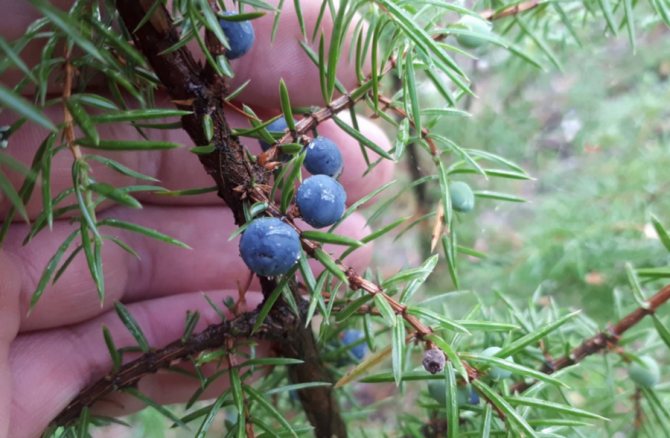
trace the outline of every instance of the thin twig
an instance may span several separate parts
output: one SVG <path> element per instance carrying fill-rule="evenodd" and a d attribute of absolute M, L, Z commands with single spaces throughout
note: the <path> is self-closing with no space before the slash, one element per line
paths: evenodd
<path fill-rule="evenodd" d="M 71 96 L 75 71 L 73 66 L 70 60 L 70 56 L 66 47 L 65 60 L 65 75 L 62 95 L 63 107 L 64 135 L 66 145 L 71 152 L 75 160 L 81 159 L 82 155 L 80 147 L 75 142 L 75 134 L 73 117 L 67 105 L 67 103 Z"/>
<path fill-rule="evenodd" d="M 480 16 L 485 19 L 492 21 L 520 14 L 535 8 L 542 3 L 538 0 L 532 0 L 524 2 L 499 10 L 488 9 L 480 13 Z"/>
<path fill-rule="evenodd" d="M 584 341 L 567 355 L 556 360 L 551 365 L 547 364 L 542 366 L 541 371 L 547 374 L 551 374 L 564 368 L 580 362 L 587 357 L 604 350 L 609 350 L 616 347 L 621 336 L 628 330 L 636 325 L 646 316 L 655 313 L 658 308 L 670 300 L 670 285 L 666 285 L 653 296 L 646 301 L 646 306 L 639 307 L 627 315 L 608 329 Z M 512 387 L 512 392 L 522 393 L 536 382 L 532 382 L 520 382 Z"/>
<path fill-rule="evenodd" d="M 143 376 L 157 372 L 161 369 L 167 368 L 176 362 L 204 351 L 219 348 L 229 340 L 238 341 L 251 336 L 253 327 L 256 320 L 257 312 L 247 312 L 233 319 L 208 327 L 203 331 L 193 335 L 185 342 L 179 339 L 162 348 L 151 351 L 132 361 L 122 365 L 118 370 L 105 376 L 82 391 L 51 423 L 57 425 L 68 425 L 78 418 L 83 408 L 92 406 L 94 402 L 103 399 L 113 392 L 135 386 Z M 281 335 L 287 325 L 287 321 L 275 319 L 268 317 L 258 331 L 253 334 L 254 338 L 272 340 Z"/>

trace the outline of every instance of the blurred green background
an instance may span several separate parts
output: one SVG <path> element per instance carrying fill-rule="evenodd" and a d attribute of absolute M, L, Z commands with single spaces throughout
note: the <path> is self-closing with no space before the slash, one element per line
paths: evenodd
<path fill-rule="evenodd" d="M 476 188 L 504 192 L 525 198 L 528 202 L 521 204 L 479 199 L 475 212 L 458 217 L 459 243 L 488 254 L 483 260 L 459 256 L 461 288 L 476 291 L 485 302 L 495 289 L 524 301 L 539 286 L 562 306 L 584 309 L 593 319 L 602 323 L 613 319 L 609 313 L 615 288 L 629 295 L 624 264 L 628 261 L 636 267 L 668 266 L 669 258 L 650 224 L 649 216 L 652 212 L 664 223 L 670 225 L 670 59 L 670 36 L 664 28 L 644 34 L 634 55 L 624 36 L 613 39 L 582 39 L 583 48 L 573 45 L 563 48 L 561 57 L 562 71 L 542 72 L 518 61 L 502 65 L 492 65 L 480 60 L 472 62 L 472 76 L 478 98 L 470 102 L 471 120 L 453 119 L 442 128 L 442 133 L 463 147 L 483 149 L 513 160 L 534 177 L 535 181 L 485 180 L 479 175 L 458 177 Z M 437 292 L 446 292 L 452 286 L 444 265 L 442 274 L 431 277 L 431 287 Z"/>

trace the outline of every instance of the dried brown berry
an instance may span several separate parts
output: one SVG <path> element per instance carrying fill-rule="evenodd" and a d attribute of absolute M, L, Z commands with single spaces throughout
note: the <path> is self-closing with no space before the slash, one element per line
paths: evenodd
<path fill-rule="evenodd" d="M 444 368 L 446 361 L 444 354 L 440 349 L 436 348 L 432 348 L 425 351 L 424 356 L 422 363 L 424 367 L 424 369 L 432 374 L 435 374 L 442 371 Z"/>

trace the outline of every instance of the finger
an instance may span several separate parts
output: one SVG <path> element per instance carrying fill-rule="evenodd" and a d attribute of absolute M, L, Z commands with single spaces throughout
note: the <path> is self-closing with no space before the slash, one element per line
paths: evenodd
<path fill-rule="evenodd" d="M 299 20 L 293 2 L 284 2 L 275 40 L 271 43 L 274 15 L 268 14 L 253 22 L 257 40 L 250 52 L 232 63 L 235 75 L 232 81 L 234 89 L 249 79 L 249 84 L 237 99 L 258 107 L 279 108 L 279 80 L 284 79 L 293 106 L 325 105 L 322 95 L 318 68 L 309 58 L 299 42 L 306 40 L 301 33 Z M 318 54 L 320 34 L 325 38 L 325 54 L 329 51 L 331 37 L 333 32 L 333 20 L 327 7 L 315 40 L 311 38 L 314 27 L 318 20 L 322 1 L 311 0 L 300 2 L 308 37 L 306 43 Z M 337 77 L 347 90 L 353 89 L 357 83 L 353 58 L 349 56 L 352 43 L 352 32 L 360 17 L 356 16 L 349 27 L 350 32 L 345 35 L 340 52 L 341 56 L 337 66 Z M 272 4 L 279 4 L 276 0 Z"/>
<path fill-rule="evenodd" d="M 310 60 L 300 45 L 300 41 L 304 41 L 293 2 L 284 2 L 277 32 L 273 40 L 271 35 L 275 16 L 269 13 L 253 22 L 256 38 L 255 43 L 251 51 L 238 60 L 232 62 L 235 75 L 232 86 L 236 88 L 246 80 L 250 80 L 250 84 L 239 98 L 250 104 L 274 108 L 279 108 L 278 86 L 280 77 L 284 79 L 291 94 L 292 103 L 297 106 L 320 105 L 324 103 L 321 96 L 318 69 Z M 28 2 L 17 2 L 13 0 L 0 0 L 0 6 L 11 13 L 0 15 L 0 28 L 5 39 L 11 41 L 22 36 L 29 24 L 41 16 Z M 351 36 L 349 33 L 344 39 L 337 71 L 337 77 L 348 90 L 356 85 L 355 70 L 348 55 L 351 44 Z M 313 42 L 311 37 L 314 26 L 318 19 L 321 1 L 301 1 L 301 7 L 309 37 L 309 45 L 318 52 L 318 38 Z M 36 65 L 40 58 L 43 42 L 41 38 L 31 43 L 22 51 L 21 56 L 29 67 Z M 333 20 L 327 7 L 325 14 L 320 24 L 320 32 L 324 35 L 327 51 L 333 28 Z M 24 75 L 14 68 L 0 77 L 3 83 L 13 87 Z M 64 9 L 70 5 L 72 0 L 60 0 L 54 4 Z M 48 87 L 51 93 L 60 93 L 60 85 L 54 82 Z M 95 85 L 104 89 L 105 85 L 101 77 Z M 199 48 L 194 44 L 190 47 L 195 54 L 199 54 Z M 277 6 L 279 0 L 272 0 L 270 4 Z M 349 28 L 353 31 L 357 18 Z"/>
<path fill-rule="evenodd" d="M 213 180 L 205 171 L 196 156 L 189 151 L 192 142 L 184 130 L 146 130 L 152 140 L 168 141 L 184 145 L 180 148 L 161 152 L 138 151 L 134 152 L 113 152 L 95 151 L 94 153 L 114 159 L 126 166 L 159 180 L 161 186 L 171 190 L 208 187 L 213 185 Z M 348 202 L 352 203 L 372 190 L 391 179 L 393 167 L 391 161 L 383 160 L 369 175 L 363 176 L 367 167 L 362 157 L 359 144 L 330 120 L 319 125 L 319 132 L 335 141 L 340 146 L 345 162 L 345 170 L 340 180 L 348 191 Z M 46 130 L 33 124 L 27 123 L 12 135 L 8 152 L 28 167 L 40 144 L 47 134 Z M 68 150 L 63 150 L 53 157 L 50 182 L 53 196 L 72 186 L 72 156 Z M 139 193 L 138 198 L 149 203 L 166 204 L 219 205 L 223 202 L 213 192 L 207 195 L 178 197 Z M 118 187 L 146 183 L 140 180 L 124 176 L 96 161 L 90 160 L 92 177 Z M 100 138 L 130 140 L 139 138 L 137 131 L 128 124 L 115 125 L 103 124 L 98 127 Z M 363 133 L 385 150 L 389 149 L 390 143 L 384 132 L 368 119 L 358 117 L 360 128 Z M 34 219 L 42 210 L 40 191 L 41 181 L 39 181 L 27 206 L 29 216 Z M 231 110 L 227 115 L 232 127 L 249 127 L 248 120 Z M 258 141 L 244 137 L 241 142 L 255 153 L 261 152 Z M 23 175 L 8 171 L 8 177 L 17 191 L 23 180 Z M 12 203 L 0 193 L 0 218 L 7 212 Z M 62 117 L 62 109 L 49 107 L 46 114 L 55 120 Z M 10 123 L 14 116 L 3 111 L 0 115 L 0 125 Z M 158 106 L 168 108 L 173 105 L 166 99 L 158 99 Z M 376 161 L 377 155 L 369 153 L 371 162 Z M 64 200 L 62 205 L 67 205 L 75 200 Z"/>
<path fill-rule="evenodd" d="M 117 347 L 135 345 L 134 340 L 114 312 L 108 312 L 93 320 L 73 326 L 43 332 L 21 335 L 11 344 L 10 359 L 14 392 L 10 411 L 9 436 L 18 438 L 38 436 L 48 424 L 84 387 L 103 376 L 111 369 L 112 363 L 101 333 L 103 324 L 109 328 Z M 220 323 L 220 317 L 208 304 L 201 294 L 184 294 L 136 303 L 128 306 L 128 310 L 137 322 L 152 347 L 161 347 L 183 335 L 185 313 L 188 309 L 200 312 L 200 320 L 197 326 L 198 332 L 209 325 Z M 208 296 L 216 303 L 220 303 L 227 297 L 236 298 L 237 291 L 209 291 Z M 248 293 L 248 308 L 253 308 L 260 302 L 261 296 L 257 293 Z M 264 347 L 259 353 L 264 355 Z"/>
<path fill-rule="evenodd" d="M 22 324 L 21 331 L 50 328 L 80 322 L 99 314 L 117 300 L 129 302 L 176 294 L 221 288 L 234 289 L 247 283 L 250 272 L 239 256 L 238 238 L 229 241 L 230 234 L 236 229 L 232 217 L 225 208 L 207 207 L 148 207 L 143 210 L 113 209 L 109 211 L 109 216 L 158 230 L 186 243 L 194 249 L 189 250 L 173 246 L 134 233 L 122 232 L 115 228 L 107 227 L 101 229 L 101 234 L 117 236 L 137 251 L 142 260 L 138 260 L 109 241 L 105 241 L 102 254 L 105 283 L 105 298 L 102 308 L 84 256 L 80 252 L 55 284 L 49 284 L 30 316 L 26 316 L 32 294 L 38 283 L 42 272 L 57 248 L 73 230 L 73 226 L 63 222 L 56 222 L 53 232 L 42 232 L 28 246 L 20 246 L 27 226 L 17 224 L 11 231 L 5 246 L 8 255 L 19 269 L 12 274 L 19 277 Z M 369 232 L 362 215 L 354 214 L 344 221 L 338 232 L 359 239 Z M 372 245 L 366 245 L 347 257 L 346 262 L 357 270 L 365 269 L 372 257 Z M 326 250 L 338 256 L 343 250 L 343 246 L 325 246 Z M 255 279 L 251 287 L 258 287 Z"/>
<path fill-rule="evenodd" d="M 8 364 L 9 348 L 10 344 L 18 332 L 20 319 L 19 316 L 19 301 L 17 292 L 19 288 L 18 279 L 15 273 L 17 268 L 1 248 L 0 251 L 0 437 L 9 437 L 8 432 L 10 409 L 10 395 L 12 391 L 11 371 Z"/>
<path fill-rule="evenodd" d="M 383 158 L 368 174 L 368 165 L 362 155 L 361 147 L 357 140 L 345 133 L 334 122 L 330 121 L 319 125 L 319 134 L 334 140 L 338 145 L 342 153 L 344 162 L 344 168 L 339 180 L 347 191 L 347 202 L 351 204 L 390 181 L 393 177 L 394 165 L 392 161 Z M 364 117 L 357 117 L 359 128 L 369 139 L 385 151 L 390 150 L 390 141 L 382 129 L 370 120 Z M 369 163 L 375 163 L 380 157 L 376 153 L 366 148 Z"/>

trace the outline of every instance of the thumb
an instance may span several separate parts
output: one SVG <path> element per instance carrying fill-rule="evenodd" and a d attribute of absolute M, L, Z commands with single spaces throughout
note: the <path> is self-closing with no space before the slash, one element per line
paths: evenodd
<path fill-rule="evenodd" d="M 19 285 L 18 268 L 4 251 L 0 249 L 0 437 L 8 437 L 12 388 L 9 364 L 9 350 L 10 344 L 17 335 L 19 327 Z"/>

